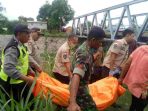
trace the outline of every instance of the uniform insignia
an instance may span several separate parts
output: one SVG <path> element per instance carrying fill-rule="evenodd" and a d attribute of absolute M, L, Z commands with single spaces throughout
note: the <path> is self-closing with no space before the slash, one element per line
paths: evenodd
<path fill-rule="evenodd" d="M 117 44 L 114 44 L 113 48 L 116 48 L 114 49 L 118 48 L 118 45 Z"/>
<path fill-rule="evenodd" d="M 64 59 L 67 59 L 67 55 L 65 53 L 63 56 Z"/>

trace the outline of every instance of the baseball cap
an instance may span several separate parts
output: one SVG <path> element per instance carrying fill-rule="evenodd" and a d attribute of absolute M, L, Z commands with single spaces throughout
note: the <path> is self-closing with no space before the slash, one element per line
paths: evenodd
<path fill-rule="evenodd" d="M 41 32 L 39 28 L 34 27 L 34 28 L 31 29 L 31 32 L 36 32 L 40 35 L 44 36 L 44 33 Z"/>
<path fill-rule="evenodd" d="M 20 24 L 16 25 L 16 27 L 14 28 L 14 32 L 15 34 L 19 32 L 25 32 L 30 33 L 30 31 L 27 25 L 21 24 Z"/>
<path fill-rule="evenodd" d="M 91 39 L 103 40 L 104 38 L 105 37 L 106 37 L 104 30 L 102 28 L 96 26 L 92 27 L 92 28 L 89 33 L 88 36 L 89 41 Z"/>

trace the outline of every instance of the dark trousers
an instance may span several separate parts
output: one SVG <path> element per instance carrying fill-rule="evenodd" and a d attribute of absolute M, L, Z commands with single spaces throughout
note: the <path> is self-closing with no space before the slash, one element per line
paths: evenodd
<path fill-rule="evenodd" d="M 65 84 L 69 84 L 70 80 L 69 76 L 62 76 L 61 74 L 54 72 L 53 73 L 55 78 L 61 82 Z"/>
<path fill-rule="evenodd" d="M 110 69 L 108 67 L 104 66 L 102 68 L 102 72 L 101 77 L 102 79 L 109 76 L 109 73 Z"/>
<path fill-rule="evenodd" d="M 24 82 L 17 84 L 8 84 L 10 83 L 3 81 L 1 78 L 0 80 L 0 86 L 4 88 L 2 89 L 0 88 L 2 91 L 2 93 L 3 91 L 5 95 L 6 94 L 6 100 L 7 98 L 9 100 L 10 99 L 9 97 L 11 95 L 14 97 L 12 98 L 19 102 L 23 97 L 24 101 L 26 99 L 30 89 L 30 87 Z M 29 101 L 30 99 L 30 101 L 34 98 L 33 94 L 31 94 Z M 10 95 L 8 96 L 6 93 L 6 92 Z"/>
<path fill-rule="evenodd" d="M 101 77 L 102 79 L 109 76 L 110 69 L 108 67 L 104 66 L 102 68 L 102 72 Z M 112 76 L 118 79 L 120 76 L 119 72 L 118 74 L 117 72 L 115 75 Z"/>
<path fill-rule="evenodd" d="M 91 76 L 91 78 L 89 82 L 90 84 L 95 82 L 103 78 L 101 76 L 102 71 L 102 67 L 94 67 L 94 71 Z"/>
<path fill-rule="evenodd" d="M 144 109 L 148 104 L 148 96 L 147 99 L 145 99 L 145 100 L 140 97 L 141 98 L 138 98 L 133 95 L 132 96 L 132 102 L 130 107 L 130 111 L 144 111 Z"/>

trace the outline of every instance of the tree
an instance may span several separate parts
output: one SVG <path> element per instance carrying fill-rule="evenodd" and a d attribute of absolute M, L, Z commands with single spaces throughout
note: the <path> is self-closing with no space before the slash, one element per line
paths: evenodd
<path fill-rule="evenodd" d="M 2 5 L 0 1 L 0 12 L 2 12 L 6 10 Z"/>
<path fill-rule="evenodd" d="M 30 17 L 29 18 L 28 16 L 27 21 L 34 21 L 34 18 Z"/>
<path fill-rule="evenodd" d="M 38 13 L 37 20 L 40 21 L 47 21 L 50 16 L 51 12 L 50 14 L 51 10 L 51 4 L 50 6 L 49 2 L 46 2 L 39 10 L 39 15 Z"/>
<path fill-rule="evenodd" d="M 14 21 L 8 21 L 8 26 L 7 24 L 8 32 L 8 33 L 13 34 L 15 26 L 21 23 L 21 22 L 17 20 L 12 20 Z"/>
<path fill-rule="evenodd" d="M 0 34 L 6 33 L 6 30 L 4 29 L 6 29 L 8 24 L 8 20 L 4 15 L 0 14 Z"/>
<path fill-rule="evenodd" d="M 51 16 L 52 21 L 51 24 L 52 22 L 52 27 L 55 28 L 59 28 L 62 29 L 60 28 L 68 23 L 68 21 L 69 21 L 73 18 L 74 14 L 74 12 L 70 5 L 69 6 L 67 0 L 55 0 L 52 2 L 52 6 L 51 13 L 52 11 Z"/>
<path fill-rule="evenodd" d="M 23 16 L 19 16 L 18 19 L 21 23 L 26 23 L 27 22 L 27 18 Z"/>
<path fill-rule="evenodd" d="M 5 30 L 7 27 L 8 21 L 7 17 L 6 17 L 2 14 L 4 10 L 6 10 L 2 5 L 0 2 L 0 34 L 2 34 L 6 32 Z"/>
<path fill-rule="evenodd" d="M 74 11 L 68 3 L 67 0 L 54 0 L 51 5 L 47 2 L 46 3 L 46 4 L 41 7 L 39 11 L 39 15 L 37 17 L 38 20 L 47 21 L 50 29 L 57 29 L 55 30 L 61 29 L 61 27 L 65 25 L 72 19 L 74 15 Z"/>

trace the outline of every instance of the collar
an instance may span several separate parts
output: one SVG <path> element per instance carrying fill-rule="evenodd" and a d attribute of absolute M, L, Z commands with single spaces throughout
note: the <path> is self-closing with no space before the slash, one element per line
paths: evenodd
<path fill-rule="evenodd" d="M 34 41 L 32 36 L 30 36 L 29 40 L 32 42 L 36 42 Z"/>
<path fill-rule="evenodd" d="M 126 42 L 125 38 L 122 39 L 124 44 L 127 45 L 128 45 L 127 40 Z"/>
<path fill-rule="evenodd" d="M 65 43 L 67 47 L 67 49 L 71 49 L 70 48 L 68 41 L 65 42 L 67 43 Z"/>
<path fill-rule="evenodd" d="M 14 35 L 13 39 L 21 46 L 23 45 Z"/>

